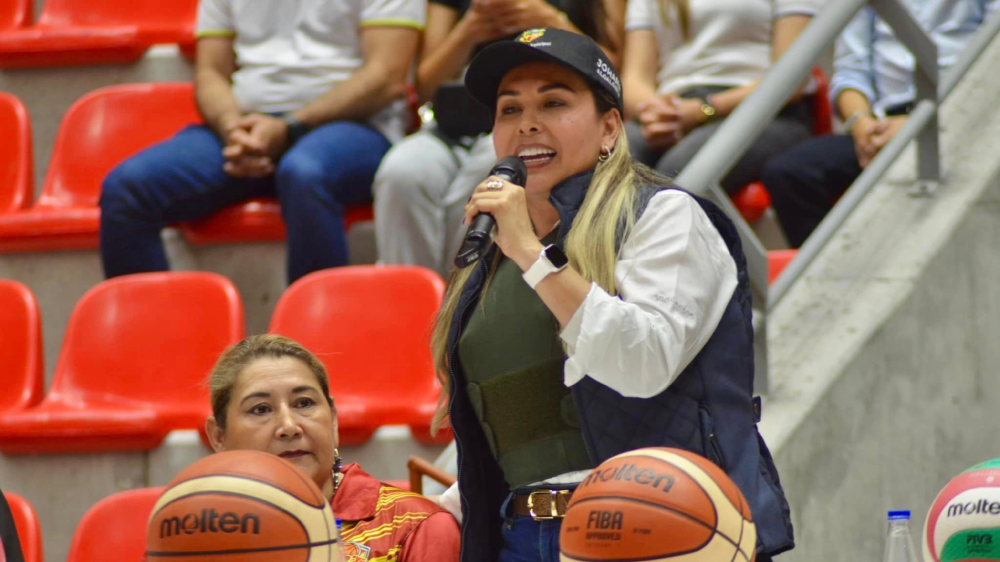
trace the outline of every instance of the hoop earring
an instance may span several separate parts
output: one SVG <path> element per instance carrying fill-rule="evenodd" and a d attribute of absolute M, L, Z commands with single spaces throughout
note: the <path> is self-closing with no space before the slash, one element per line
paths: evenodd
<path fill-rule="evenodd" d="M 600 163 L 604 163 L 608 161 L 612 153 L 611 150 L 606 147 L 602 146 L 598 160 Z"/>

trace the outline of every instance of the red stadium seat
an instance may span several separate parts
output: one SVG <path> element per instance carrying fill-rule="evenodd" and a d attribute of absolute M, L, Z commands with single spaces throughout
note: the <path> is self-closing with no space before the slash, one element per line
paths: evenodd
<path fill-rule="evenodd" d="M 61 124 L 40 198 L 33 206 L 20 212 L 0 216 L 0 252 L 41 251 L 96 248 L 98 243 L 99 211 L 97 204 L 103 178 L 118 163 L 142 149 L 167 138 L 186 125 L 201 120 L 194 106 L 192 85 L 185 83 L 123 85 L 99 89 L 78 100 L 66 114 Z"/>
<path fill-rule="evenodd" d="M 775 250 L 767 252 L 768 260 L 768 284 L 773 283 L 785 268 L 797 254 L 798 249 L 786 249 L 784 250 Z"/>
<path fill-rule="evenodd" d="M 409 424 L 416 439 L 425 442 L 448 442 L 451 438 L 450 432 L 443 431 L 431 438 L 429 427 L 440 393 L 429 350 L 429 335 L 433 320 L 441 302 L 444 286 L 442 279 L 431 270 L 412 266 L 354 266 L 336 268 L 313 273 L 292 284 L 278 301 L 269 330 L 293 338 L 315 353 L 326 364 L 331 380 L 331 391 L 337 402 L 341 443 L 357 444 L 368 440 L 380 425 Z"/>
<path fill-rule="evenodd" d="M 826 75 L 819 66 L 812 69 L 812 75 L 816 89 L 811 99 L 814 135 L 819 136 L 830 134 L 833 132 L 833 110 L 829 95 L 829 84 Z"/>
<path fill-rule="evenodd" d="M 286 232 L 277 199 L 261 198 L 246 201 L 227 207 L 212 215 L 200 220 L 181 224 L 180 228 L 186 240 L 193 244 L 204 244 L 284 240 Z M 374 220 L 372 205 L 360 206 L 346 207 L 344 211 L 345 230 L 349 230 L 354 223 Z"/>
<path fill-rule="evenodd" d="M 8 30 L 29 26 L 32 22 L 33 18 L 33 0 L 5 0 L 0 6 L 0 35 Z"/>
<path fill-rule="evenodd" d="M 204 380 L 221 351 L 244 336 L 244 319 L 240 297 L 231 282 L 217 274 L 198 272 L 135 274 L 101 282 L 82 297 L 71 315 L 50 391 L 39 405 L 0 416 L 0 450 L 7 454 L 140 450 L 155 449 L 171 430 L 202 429 L 210 408 Z"/>
<path fill-rule="evenodd" d="M 76 528 L 66 562 L 106 562 L 113 559 L 117 562 L 139 562 L 145 560 L 147 522 L 157 501 L 165 490 L 161 487 L 130 490 L 116 493 L 101 500 L 88 510 Z"/>
<path fill-rule="evenodd" d="M 25 562 L 43 562 L 43 547 L 42 536 L 38 518 L 34 509 L 24 498 L 16 494 L 5 491 L 3 494 L 11 510 Z M 4 553 L 0 549 L 0 557 Z"/>
<path fill-rule="evenodd" d="M 812 71 L 812 75 L 815 86 L 815 93 L 810 96 L 810 101 L 812 112 L 813 134 L 819 136 L 832 133 L 832 108 L 829 98 L 829 88 L 827 79 L 822 69 L 815 67 Z M 760 219 L 771 203 L 771 198 L 765 186 L 760 181 L 748 185 L 732 196 L 734 205 L 748 223 L 752 223 Z"/>
<path fill-rule="evenodd" d="M 30 25 L 20 18 L 21 25 L 0 28 L 0 68 L 82 65 L 131 62 L 140 59 L 148 48 L 155 44 L 177 44 L 189 50 L 195 39 L 194 34 L 198 0 L 46 0 L 38 21 Z M 24 0 L 7 0 L 8 3 L 20 4 Z M 14 22 L 19 21 L 15 12 Z"/>
<path fill-rule="evenodd" d="M 41 322 L 38 306 L 34 296 L 28 288 L 22 284 L 12 280 L 0 280 L 0 354 L 0 366 L 2 366 L 4 383 L 0 387 L 0 416 L 9 411 L 19 410 L 36 405 L 41 401 L 44 393 L 44 382 Z"/>
<path fill-rule="evenodd" d="M 0 138 L 4 139 L 5 148 L 0 155 L 0 215 L 6 214 L 21 210 L 29 206 L 33 198 L 33 159 L 31 129 L 29 115 L 23 103 L 16 97 L 8 93 L 0 92 Z"/>
<path fill-rule="evenodd" d="M 25 208 L 30 201 L 31 185 L 19 187 L 25 195 L 11 196 L 8 203 L 0 182 L 0 253 L 50 251 L 97 248 L 100 212 L 97 202 L 104 177 L 119 163 L 150 145 L 168 138 L 187 125 L 202 122 L 194 102 L 193 86 L 189 83 L 157 83 L 113 86 L 94 91 L 77 101 L 66 114 L 58 132 L 41 196 L 33 206 Z M 277 202 L 273 199 L 256 199 L 231 206 L 205 219 L 180 226 L 188 241 L 198 244 L 284 239 L 285 231 Z M 354 222 L 372 220 L 372 207 L 367 205 L 346 208 L 345 222 L 348 229 Z M 11 140 L 23 138 L 13 134 L 18 128 L 6 128 L 3 107 L 4 98 L 0 98 L 0 133 L 9 131 Z M 26 140 L 16 140 L 17 146 L 24 147 L 30 164 L 30 135 Z M 32 173 L 29 165 L 21 177 L 30 182 Z M 0 180 L 4 179 L 2 166 L 0 162 Z M 15 211 L 4 214 L 6 206 Z"/>

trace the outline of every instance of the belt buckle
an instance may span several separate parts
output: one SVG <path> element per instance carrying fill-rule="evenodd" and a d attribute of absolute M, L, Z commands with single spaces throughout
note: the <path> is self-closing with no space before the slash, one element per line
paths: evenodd
<path fill-rule="evenodd" d="M 528 497 L 527 505 L 530 515 L 534 521 L 553 520 L 553 519 L 565 517 L 565 513 L 559 515 L 558 510 L 557 498 L 561 495 L 569 493 L 565 490 L 537 490 L 530 493 Z M 550 497 L 550 514 L 546 516 L 536 514 L 534 510 L 534 497 L 539 494 L 548 494 Z"/>

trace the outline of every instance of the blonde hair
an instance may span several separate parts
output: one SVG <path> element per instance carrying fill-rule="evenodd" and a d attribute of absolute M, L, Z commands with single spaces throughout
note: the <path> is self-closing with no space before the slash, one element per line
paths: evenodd
<path fill-rule="evenodd" d="M 572 267 L 586 280 L 594 282 L 611 295 L 618 295 L 614 273 L 620 252 L 619 242 L 626 240 L 635 223 L 637 187 L 642 184 L 668 184 L 667 180 L 644 166 L 633 161 L 629 151 L 624 125 L 619 114 L 619 135 L 609 158 L 598 164 L 584 199 L 565 242 L 565 252 Z M 443 302 L 435 323 L 431 340 L 431 349 L 438 378 L 442 387 L 441 397 L 432 424 L 432 432 L 446 425 L 450 388 L 447 341 L 452 321 L 463 289 L 475 268 L 471 266 L 452 270 Z M 592 87 L 599 113 L 603 115 L 615 107 L 614 100 L 604 91 Z M 499 262 L 500 252 L 491 265 L 484 292 Z"/>
<path fill-rule="evenodd" d="M 690 0 L 661 0 L 659 4 L 661 16 L 665 23 L 670 24 L 675 17 L 681 29 L 684 41 L 690 40 Z"/>
<path fill-rule="evenodd" d="M 302 345 L 292 339 L 274 334 L 264 334 L 251 336 L 226 349 L 218 359 L 209 376 L 208 383 L 213 414 L 219 428 L 226 429 L 226 410 L 231 399 L 233 390 L 243 370 L 258 359 L 290 357 L 297 359 L 304 363 L 316 377 L 319 385 L 330 406 L 334 408 L 334 402 L 330 394 L 328 374 L 322 362 Z"/>

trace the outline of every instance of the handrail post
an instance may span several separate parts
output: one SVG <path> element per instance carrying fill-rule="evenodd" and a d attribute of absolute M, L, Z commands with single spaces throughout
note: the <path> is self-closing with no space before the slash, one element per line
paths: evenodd
<path fill-rule="evenodd" d="M 922 101 L 930 101 L 935 107 L 934 114 L 917 136 L 918 172 L 918 182 L 913 194 L 927 196 L 932 194 L 941 181 L 939 138 L 939 123 L 937 109 L 940 105 L 939 94 L 939 71 L 938 48 L 932 39 L 916 20 L 908 9 L 897 0 L 871 0 L 871 4 L 878 14 L 893 30 L 895 34 L 914 56 L 916 63 L 914 78 L 916 89 L 916 99 L 914 105 Z"/>

